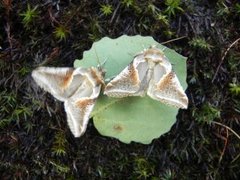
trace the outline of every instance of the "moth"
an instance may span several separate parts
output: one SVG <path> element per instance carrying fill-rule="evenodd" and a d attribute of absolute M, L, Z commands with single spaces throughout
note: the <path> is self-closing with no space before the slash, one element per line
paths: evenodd
<path fill-rule="evenodd" d="M 86 130 L 90 115 L 93 109 L 102 87 L 104 85 L 103 74 L 99 69 L 93 67 L 89 68 L 63 68 L 41 67 L 36 68 L 38 69 L 33 70 L 32 75 L 33 78 L 38 85 L 46 91 L 53 95 L 57 99 L 65 103 L 64 105 L 67 117 L 67 121 L 70 129 L 72 133 L 75 137 L 80 137 Z"/>
<path fill-rule="evenodd" d="M 168 59 L 161 50 L 155 47 L 150 47 L 142 52 L 137 54 L 129 65 L 106 85 L 104 92 L 105 95 L 112 97 L 142 96 L 146 94 L 153 99 L 174 107 L 186 109 L 188 106 L 188 98 L 185 93 L 173 69 L 171 64 Z"/>

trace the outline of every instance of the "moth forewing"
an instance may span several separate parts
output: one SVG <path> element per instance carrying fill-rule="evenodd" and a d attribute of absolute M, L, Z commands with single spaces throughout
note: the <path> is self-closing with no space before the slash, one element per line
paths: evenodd
<path fill-rule="evenodd" d="M 139 91 L 140 87 L 140 83 L 141 83 L 138 70 L 137 71 L 138 62 L 135 62 L 138 60 L 136 56 L 135 58 L 123 71 L 107 84 L 103 93 L 111 97 L 120 97 L 133 96 Z"/>
<path fill-rule="evenodd" d="M 175 107 L 180 108 L 186 109 L 188 106 L 188 99 L 176 75 L 173 71 L 172 72 L 165 74 L 157 84 L 151 82 L 149 85 L 149 88 L 147 94 L 152 98 L 156 100 L 158 100 L 165 104 L 170 105 Z"/>
<path fill-rule="evenodd" d="M 33 78 L 38 85 L 46 91 L 53 95 L 55 98 L 61 101 L 63 101 L 67 99 L 68 97 L 65 93 L 64 95 L 65 90 L 69 87 L 73 78 L 73 74 L 74 70 L 73 68 L 56 68 L 44 67 L 40 67 L 33 70 L 32 75 Z"/>
<path fill-rule="evenodd" d="M 84 133 L 86 130 L 90 115 L 94 107 L 95 101 L 95 99 L 89 98 L 81 98 L 75 101 L 71 99 L 66 101 L 65 100 L 64 106 L 65 104 L 65 109 L 67 116 L 67 121 L 70 129 L 72 133 L 75 137 L 79 137 L 84 134 Z"/>

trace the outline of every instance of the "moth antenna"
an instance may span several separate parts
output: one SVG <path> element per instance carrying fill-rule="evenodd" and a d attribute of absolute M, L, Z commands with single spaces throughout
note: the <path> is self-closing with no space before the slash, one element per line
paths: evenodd
<path fill-rule="evenodd" d="M 95 46 L 93 46 L 97 61 L 98 65 L 97 64 L 97 68 L 101 73 L 104 78 L 106 72 L 105 72 L 104 68 L 103 68 L 107 60 L 104 60 L 104 62 L 102 64 L 97 54 L 97 50 L 96 50 Z"/>
<path fill-rule="evenodd" d="M 162 50 L 163 51 L 165 51 L 167 49 L 166 45 Z"/>
<path fill-rule="evenodd" d="M 101 68 L 103 68 L 105 65 L 107 61 L 107 59 L 105 60 L 100 64 L 98 66 Z"/>
<path fill-rule="evenodd" d="M 157 48 L 157 45 L 155 44 L 152 45 L 151 44 L 149 48 Z"/>
<path fill-rule="evenodd" d="M 99 66 L 101 66 L 101 63 L 97 54 L 97 52 L 95 46 L 93 46 L 96 57 L 98 65 Z"/>

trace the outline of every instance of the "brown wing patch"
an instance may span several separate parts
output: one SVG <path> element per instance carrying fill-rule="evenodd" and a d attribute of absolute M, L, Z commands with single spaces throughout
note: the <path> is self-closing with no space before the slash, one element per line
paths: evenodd
<path fill-rule="evenodd" d="M 134 84 L 135 85 L 139 83 L 138 73 L 136 69 L 135 70 L 134 66 L 132 62 L 131 65 L 130 63 L 128 68 L 129 72 L 129 77 L 133 85 Z"/>
<path fill-rule="evenodd" d="M 173 72 L 169 72 L 171 73 L 167 74 L 161 82 L 161 83 L 158 84 L 157 87 L 158 90 L 162 90 L 168 88 L 169 88 L 170 84 L 172 84 L 172 80 L 175 76 L 175 73 Z"/>
<path fill-rule="evenodd" d="M 64 89 L 66 89 L 69 85 L 73 77 L 72 76 L 74 69 L 69 69 L 63 77 L 62 75 L 62 82 L 60 86 Z"/>
<path fill-rule="evenodd" d="M 160 91 L 171 92 L 174 96 L 179 98 L 183 103 L 188 104 L 188 99 L 184 93 L 182 91 L 178 90 L 178 89 L 174 83 L 173 80 L 175 77 L 176 75 L 173 71 L 171 72 L 165 76 L 165 77 L 157 86 L 157 90 Z"/>
<path fill-rule="evenodd" d="M 104 84 L 103 75 L 102 77 L 102 72 L 101 72 L 94 68 L 91 68 L 90 71 L 91 75 L 96 82 L 97 85 L 101 85 L 99 84 L 103 85 Z"/>
<path fill-rule="evenodd" d="M 95 99 L 86 98 L 81 100 L 80 100 L 76 102 L 76 106 L 80 108 L 79 109 L 83 112 L 83 115 L 86 111 L 89 105 L 91 105 L 95 103 Z"/>
<path fill-rule="evenodd" d="M 113 80 L 109 83 L 107 85 L 105 89 L 105 91 L 110 90 L 112 88 L 120 86 L 123 88 L 130 87 L 138 86 L 139 84 L 139 79 L 137 70 L 135 69 L 133 63 L 130 63 L 127 70 L 129 71 L 122 74 L 122 75 L 121 79 L 115 80 Z"/>

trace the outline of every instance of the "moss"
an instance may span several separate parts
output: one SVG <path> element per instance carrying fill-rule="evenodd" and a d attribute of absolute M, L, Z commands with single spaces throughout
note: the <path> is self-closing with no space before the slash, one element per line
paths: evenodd
<path fill-rule="evenodd" d="M 31 4 L 27 4 L 27 10 L 19 15 L 22 16 L 22 22 L 26 28 L 30 28 L 29 26 L 32 22 L 33 24 L 35 19 L 36 20 L 37 16 L 38 18 L 39 13 L 37 9 L 37 7 L 36 5 L 33 9 L 30 5 Z"/>
<path fill-rule="evenodd" d="M 228 126 L 237 132 L 239 128 L 239 73 L 239 48 L 238 43 L 231 47 L 219 69 L 213 83 L 212 80 L 221 59 L 229 46 L 240 36 L 239 13 L 239 4 L 234 1 L 153 1 L 124 0 L 118 1 L 101 1 L 101 5 L 95 1 L 50 1 L 46 3 L 32 0 L 19 2 L 3 0 L 0 4 L 0 128 L 0 179 L 21 179 L 25 178 L 36 179 L 41 178 L 48 179 L 125 179 L 129 178 L 154 179 L 238 179 L 240 172 L 239 159 L 239 139 L 227 129 L 209 122 L 215 121 Z M 81 59 L 83 51 L 90 48 L 93 42 L 104 36 L 117 37 L 123 34 L 134 35 L 150 35 L 160 42 L 168 41 L 169 38 L 188 37 L 164 44 L 188 57 L 188 79 L 189 87 L 187 91 L 190 101 L 188 110 L 180 111 L 177 122 L 172 128 L 170 132 L 146 145 L 134 143 L 127 145 L 113 139 L 101 136 L 90 121 L 87 132 L 82 138 L 74 138 L 68 128 L 63 107 L 61 103 L 55 100 L 48 94 L 39 89 L 30 77 L 31 70 L 42 64 L 46 66 L 72 66 L 74 59 Z M 107 8 L 101 8 L 104 4 Z"/>

